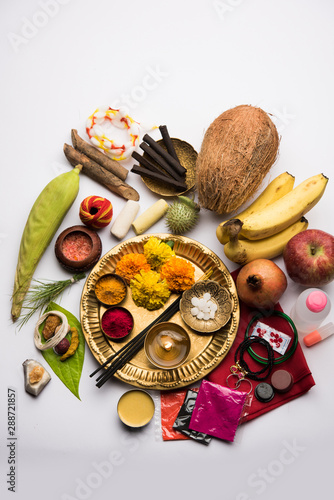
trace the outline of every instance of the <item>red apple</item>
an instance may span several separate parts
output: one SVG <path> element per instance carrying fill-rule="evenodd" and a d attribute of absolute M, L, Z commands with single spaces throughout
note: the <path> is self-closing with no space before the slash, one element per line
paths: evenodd
<path fill-rule="evenodd" d="M 299 233 L 291 238 L 287 244 L 283 252 L 283 257 L 287 273 L 292 280 L 300 284 L 308 287 L 325 285 L 331 282 L 334 278 L 334 237 L 330 234 L 320 230 L 314 229 L 309 229 Z"/>

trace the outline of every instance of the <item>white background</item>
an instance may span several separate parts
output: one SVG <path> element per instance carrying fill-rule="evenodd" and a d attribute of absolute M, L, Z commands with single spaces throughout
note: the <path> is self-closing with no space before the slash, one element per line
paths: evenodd
<path fill-rule="evenodd" d="M 332 366 L 334 351 L 334 337 L 309 349 L 302 348 L 317 384 L 308 394 L 243 426 L 233 445 L 214 439 L 208 448 L 191 441 L 161 442 L 153 422 L 140 432 L 129 432 L 119 423 L 116 411 L 117 400 L 130 387 L 115 380 L 98 390 L 89 375 L 97 364 L 87 347 L 80 388 L 81 401 L 75 398 L 55 376 L 45 390 L 35 399 L 24 392 L 22 362 L 27 358 L 43 359 L 33 344 L 34 319 L 18 333 L 10 321 L 10 298 L 21 235 L 31 206 L 44 186 L 57 175 L 70 169 L 62 151 L 64 142 L 70 143 L 70 129 L 76 127 L 83 136 L 86 118 L 100 105 L 128 104 L 130 113 L 135 120 L 158 125 L 167 124 L 171 135 L 187 141 L 199 152 L 204 133 L 214 118 L 227 109 L 240 104 L 257 105 L 272 114 L 281 136 L 279 159 L 266 178 L 261 189 L 280 172 L 287 171 L 296 176 L 296 184 L 311 176 L 322 172 L 331 178 L 333 167 L 333 37 L 334 4 L 329 0 L 244 0 L 202 1 L 196 0 L 142 1 L 70 0 L 44 2 L 36 0 L 2 0 L 0 10 L 2 68 L 1 87 L 1 185 L 2 215 L 0 221 L 1 253 L 1 305 L 0 484 L 1 498 L 13 498 L 14 494 L 7 491 L 7 387 L 15 387 L 17 395 L 16 499 L 42 500 L 126 498 L 168 499 L 174 497 L 243 500 L 292 498 L 292 490 L 300 498 L 311 500 L 331 492 L 334 407 Z M 97 194 L 112 200 L 115 218 L 126 202 L 81 174 L 79 196 L 57 232 L 80 222 L 78 215 L 80 202 L 88 195 Z M 207 245 L 220 256 L 231 271 L 237 267 L 226 259 L 215 234 L 216 227 L 223 218 L 203 210 L 199 225 L 186 235 Z M 324 196 L 308 215 L 309 227 L 333 233 L 333 184 L 330 180 Z M 70 275 L 56 263 L 53 241 L 45 253 L 35 273 L 36 279 L 65 279 Z M 127 179 L 140 193 L 141 212 L 158 200 L 133 173 Z M 63 295 L 61 305 L 78 317 L 82 282 Z M 289 280 L 289 287 L 280 302 L 287 314 L 301 289 Z M 107 228 L 100 232 L 104 253 L 118 243 Z M 165 232 L 165 223 L 162 219 L 150 231 Z M 323 288 L 333 296 L 333 284 Z M 284 269 L 283 260 L 279 258 L 274 261 Z M 157 77 L 147 80 L 154 70 Z"/>

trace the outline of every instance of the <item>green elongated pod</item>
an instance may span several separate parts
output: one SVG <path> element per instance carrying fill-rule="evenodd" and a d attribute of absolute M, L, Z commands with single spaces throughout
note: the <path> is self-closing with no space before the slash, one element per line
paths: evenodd
<path fill-rule="evenodd" d="M 23 300 L 28 290 L 35 270 L 41 258 L 75 199 L 78 193 L 79 187 L 79 174 L 82 168 L 79 164 L 72 171 L 59 175 L 47 184 L 34 203 L 30 212 L 22 235 L 19 252 L 15 276 L 12 298 L 12 307 L 11 312 L 13 321 L 16 321 L 20 316 Z"/>

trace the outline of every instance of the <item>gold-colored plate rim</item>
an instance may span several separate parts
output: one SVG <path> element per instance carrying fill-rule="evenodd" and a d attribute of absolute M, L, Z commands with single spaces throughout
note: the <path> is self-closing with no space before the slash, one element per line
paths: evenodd
<path fill-rule="evenodd" d="M 210 279 L 216 281 L 228 289 L 233 301 L 233 308 L 230 319 L 225 326 L 213 334 L 199 335 L 188 327 L 183 321 L 179 311 L 171 320 L 177 322 L 186 329 L 191 338 L 192 347 L 186 363 L 176 369 L 170 370 L 158 369 L 149 363 L 142 350 L 134 358 L 115 374 L 116 378 L 130 385 L 144 389 L 163 390 L 178 389 L 197 382 L 206 376 L 222 361 L 229 351 L 235 339 L 239 323 L 240 311 L 238 297 L 234 281 L 225 265 L 217 255 L 204 245 L 187 237 L 174 235 L 167 233 L 141 235 L 127 240 L 115 246 L 102 257 L 92 270 L 87 278 L 83 288 L 80 305 L 80 315 L 83 332 L 90 350 L 97 361 L 102 364 L 115 352 L 121 348 L 124 343 L 106 341 L 100 327 L 100 315 L 103 308 L 97 301 L 94 291 L 95 283 L 99 277 L 108 272 L 113 272 L 118 261 L 125 253 L 142 253 L 145 242 L 153 235 L 162 240 L 173 240 L 176 255 L 185 259 L 192 263 L 195 268 L 195 279 L 199 279 L 209 268 L 213 269 Z M 139 323 L 139 331 L 134 330 L 130 336 L 135 335 L 163 312 L 176 297 L 173 293 L 164 307 L 156 311 L 148 311 L 141 307 L 134 306 L 130 293 L 125 307 L 129 307 L 134 317 Z"/>

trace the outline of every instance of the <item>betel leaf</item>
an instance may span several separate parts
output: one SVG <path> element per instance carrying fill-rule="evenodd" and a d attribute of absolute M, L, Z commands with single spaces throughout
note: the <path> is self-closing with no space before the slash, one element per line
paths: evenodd
<path fill-rule="evenodd" d="M 79 345 L 75 353 L 70 357 L 64 361 L 60 361 L 60 356 L 55 353 L 52 348 L 42 351 L 42 355 L 54 372 L 69 390 L 80 400 L 79 393 L 79 384 L 83 367 L 85 348 L 85 341 L 80 322 L 75 317 L 75 316 L 52 301 L 44 312 L 53 311 L 55 310 L 63 313 L 67 318 L 70 327 L 74 327 L 77 329 L 79 338 Z M 66 337 L 70 339 L 70 334 Z M 42 330 L 43 325 L 39 326 Z"/>

